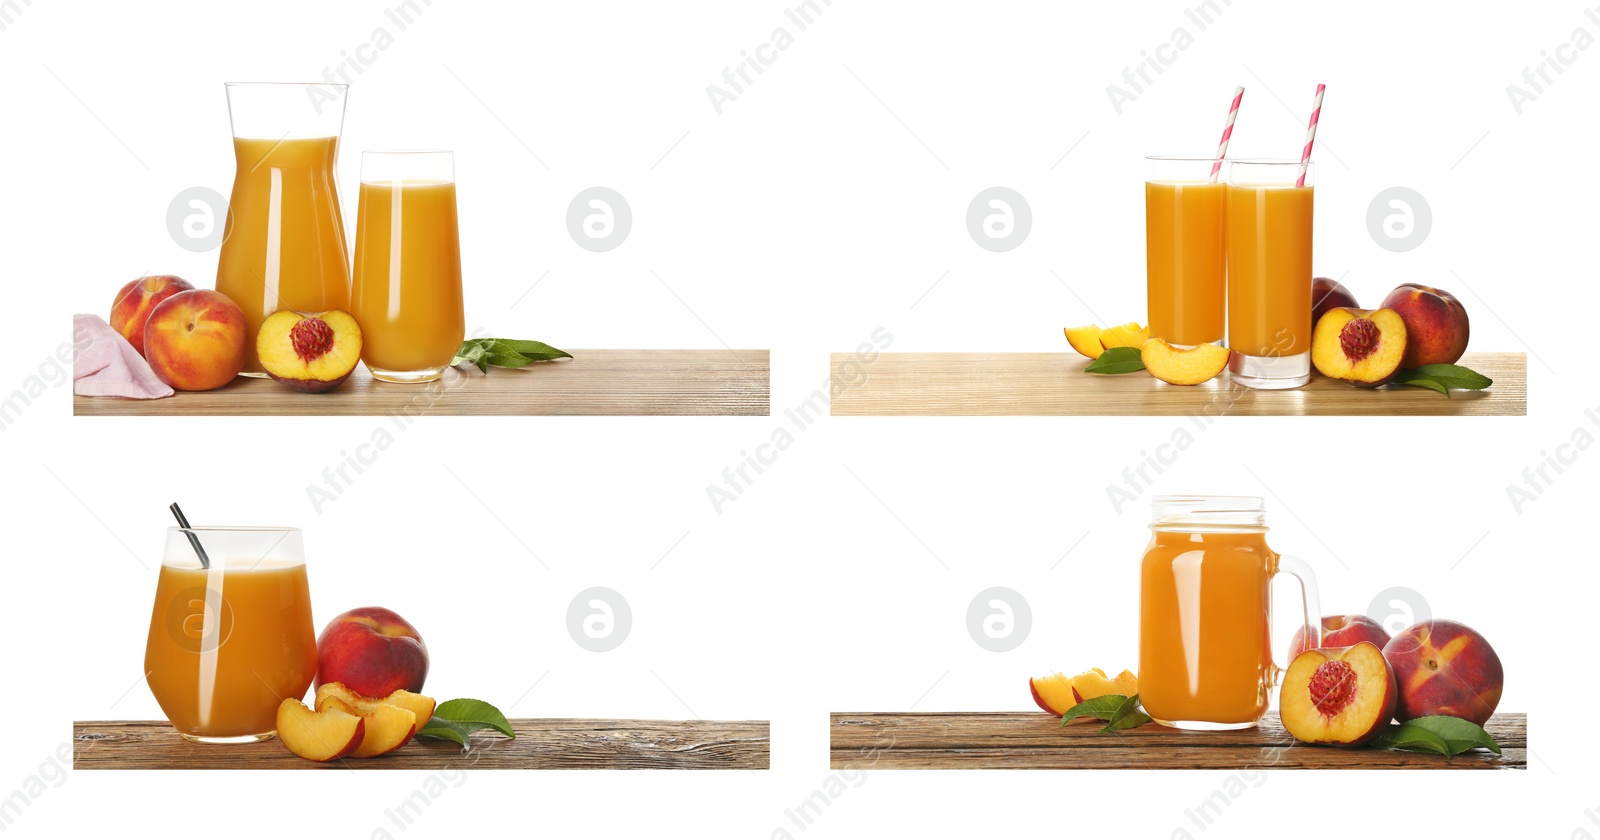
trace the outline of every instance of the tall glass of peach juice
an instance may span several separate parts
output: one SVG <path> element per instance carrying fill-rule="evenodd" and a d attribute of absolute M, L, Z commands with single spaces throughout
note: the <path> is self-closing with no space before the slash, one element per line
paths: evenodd
<path fill-rule="evenodd" d="M 170 722 L 183 737 L 204 743 L 244 743 L 274 736 L 276 709 L 283 698 L 302 699 L 316 674 L 317 658 L 301 532 L 293 528 L 189 528 L 169 527 L 148 634 L 145 662 L 147 684 Z"/>
<path fill-rule="evenodd" d="M 280 308 L 315 313 L 349 307 L 350 266 L 334 171 L 347 87 L 343 85 L 280 83 L 231 83 L 226 86 L 237 166 L 218 266 L 216 289 L 242 308 L 247 322 L 246 359 L 242 376 L 265 376 L 256 354 L 256 335 L 263 319 Z"/>
<path fill-rule="evenodd" d="M 1226 292 L 1225 210 L 1226 185 L 1220 179 L 1213 181 L 1210 174 L 1216 159 L 1155 156 L 1146 158 L 1147 311 L 1150 336 L 1183 346 L 1225 342 Z"/>
<path fill-rule="evenodd" d="M 1288 572 L 1300 580 L 1307 647 L 1316 647 L 1321 640 L 1317 583 L 1310 567 L 1297 558 L 1277 554 L 1267 545 L 1264 507 L 1260 497 L 1157 496 L 1153 501 L 1152 538 L 1142 558 L 1141 583 L 1139 690 L 1144 709 L 1157 723 L 1181 729 L 1204 730 L 1242 729 L 1254 726 L 1267 711 L 1269 693 L 1281 671 L 1272 661 L 1270 581 L 1277 573 Z"/>
<path fill-rule="evenodd" d="M 436 381 L 454 357 L 465 335 L 456 196 L 452 153 L 448 151 L 367 151 L 363 155 L 351 309 L 363 333 L 362 357 L 374 379 L 404 383 Z"/>
<path fill-rule="evenodd" d="M 1307 383 L 1310 372 L 1314 190 L 1311 164 L 1287 160 L 1237 160 L 1230 163 L 1227 194 L 1228 319 L 1229 344 L 1233 352 L 1229 364 L 1232 381 L 1248 387 L 1263 389 L 1295 388 Z M 1302 184 L 1296 185 L 1302 170 L 1305 176 Z"/>

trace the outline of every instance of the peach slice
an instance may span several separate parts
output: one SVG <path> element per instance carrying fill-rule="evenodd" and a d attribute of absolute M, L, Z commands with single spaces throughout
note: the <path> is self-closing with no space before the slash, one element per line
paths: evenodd
<path fill-rule="evenodd" d="M 1310 649 L 1295 657 L 1285 674 L 1280 697 L 1280 717 L 1287 731 L 1302 742 L 1349 746 L 1358 746 L 1373 740 L 1393 718 L 1397 701 L 1397 684 L 1394 673 L 1381 650 L 1370 642 L 1361 642 L 1350 647 Z"/>
<path fill-rule="evenodd" d="M 298 700 L 289 698 L 282 701 L 276 714 L 276 727 L 279 738 L 287 749 L 296 755 L 309 760 L 321 762 L 343 757 L 357 750 L 361 745 L 366 731 L 364 719 L 337 709 L 328 709 L 314 712 Z"/>
<path fill-rule="evenodd" d="M 1092 360 L 1098 358 L 1105 349 L 1101 342 L 1102 329 L 1097 325 L 1091 324 L 1078 327 L 1064 328 L 1065 335 L 1069 343 L 1075 351 Z"/>
<path fill-rule="evenodd" d="M 1210 380 L 1220 374 L 1227 365 L 1231 354 L 1227 348 L 1212 344 L 1202 344 L 1189 348 L 1178 348 L 1159 338 L 1152 338 L 1141 344 L 1141 357 L 1146 370 L 1156 378 L 1173 385 L 1196 385 Z"/>
<path fill-rule="evenodd" d="M 1113 694 L 1131 696 L 1138 693 L 1137 677 L 1130 671 L 1124 670 L 1114 678 L 1108 678 L 1104 671 L 1098 668 L 1093 668 L 1071 678 L 1071 685 L 1076 702 L 1080 703 L 1096 697 Z"/>
<path fill-rule="evenodd" d="M 1059 671 L 1046 676 L 1030 678 L 1029 683 L 1033 699 L 1040 708 L 1054 715 L 1061 716 L 1077 702 L 1073 692 L 1072 681 Z"/>
<path fill-rule="evenodd" d="M 383 698 L 369 698 L 352 691 L 342 683 L 333 682 L 324 684 L 317 689 L 315 703 L 317 709 L 335 708 L 357 716 L 368 715 L 381 706 L 396 706 L 412 712 L 418 729 L 424 728 L 432 716 L 436 703 L 432 698 L 405 690 L 398 690 Z"/>
<path fill-rule="evenodd" d="M 1123 325 L 1106 328 L 1100 332 L 1100 342 L 1105 349 L 1111 349 L 1117 347 L 1139 347 L 1149 338 L 1148 329 L 1135 322 L 1129 322 Z"/>
<path fill-rule="evenodd" d="M 1407 347 L 1408 337 L 1406 325 L 1397 313 L 1389 309 L 1363 310 L 1340 307 L 1330 310 L 1316 325 L 1312 335 L 1311 360 L 1318 371 L 1328 377 L 1374 388 L 1386 383 L 1400 367 Z"/>
<path fill-rule="evenodd" d="M 396 750 L 410 741 L 418 728 L 416 716 L 411 710 L 395 705 L 381 704 L 363 717 L 365 733 L 359 747 L 350 755 L 355 758 L 375 757 Z"/>

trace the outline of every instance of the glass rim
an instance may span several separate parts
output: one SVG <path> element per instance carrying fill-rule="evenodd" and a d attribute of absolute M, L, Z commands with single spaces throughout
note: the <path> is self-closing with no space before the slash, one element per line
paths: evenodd
<path fill-rule="evenodd" d="M 254 81 L 250 82 L 223 82 L 224 87 L 267 86 L 321 87 L 348 89 L 349 85 L 342 83 L 316 82 L 288 82 L 284 81 L 272 82 Z"/>
<path fill-rule="evenodd" d="M 1230 164 L 1290 166 L 1291 165 L 1312 165 L 1317 162 L 1313 159 L 1302 161 L 1297 158 L 1230 158 L 1225 161 Z"/>
<path fill-rule="evenodd" d="M 447 149 L 436 149 L 420 148 L 418 149 L 371 149 L 362 151 L 362 156 L 373 155 L 453 155 L 453 150 Z"/>
<path fill-rule="evenodd" d="M 1264 497 L 1250 496 L 1184 494 L 1154 495 L 1151 500 L 1152 507 L 1162 506 L 1181 507 L 1198 512 L 1235 513 L 1265 511 Z M 1207 506 L 1197 507 L 1202 504 Z"/>
<path fill-rule="evenodd" d="M 186 527 L 174 525 L 166 527 L 168 532 L 195 533 L 219 533 L 226 532 L 249 533 L 285 533 L 302 531 L 299 527 L 289 526 L 194 526 Z"/>

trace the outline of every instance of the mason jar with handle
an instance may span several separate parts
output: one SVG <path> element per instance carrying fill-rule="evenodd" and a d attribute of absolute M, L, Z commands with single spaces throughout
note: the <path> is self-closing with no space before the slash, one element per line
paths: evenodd
<path fill-rule="evenodd" d="M 1295 576 L 1301 584 L 1304 631 L 1308 649 L 1320 645 L 1320 609 L 1315 575 L 1303 560 L 1277 553 L 1267 545 L 1264 503 L 1259 497 L 1157 496 L 1153 501 L 1152 537 L 1142 559 L 1141 586 L 1139 691 L 1143 708 L 1157 723 L 1181 729 L 1206 730 L 1242 729 L 1255 726 L 1266 713 L 1270 692 L 1281 672 L 1271 654 L 1271 578 L 1283 571 Z"/>

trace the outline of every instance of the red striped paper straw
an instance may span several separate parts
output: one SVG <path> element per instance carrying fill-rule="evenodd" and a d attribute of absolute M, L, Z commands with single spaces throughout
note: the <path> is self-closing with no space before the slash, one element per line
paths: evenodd
<path fill-rule="evenodd" d="M 1307 174 L 1309 161 L 1320 116 L 1324 93 L 1325 85 L 1319 83 L 1316 88 L 1314 103 L 1302 152 L 1296 187 L 1303 187 Z"/>
<path fill-rule="evenodd" d="M 1237 86 L 1230 106 L 1224 131 L 1223 131 L 1216 155 L 1216 159 L 1210 174 L 1210 183 L 1217 183 L 1222 164 L 1225 157 L 1244 90 L 1243 86 Z"/>

